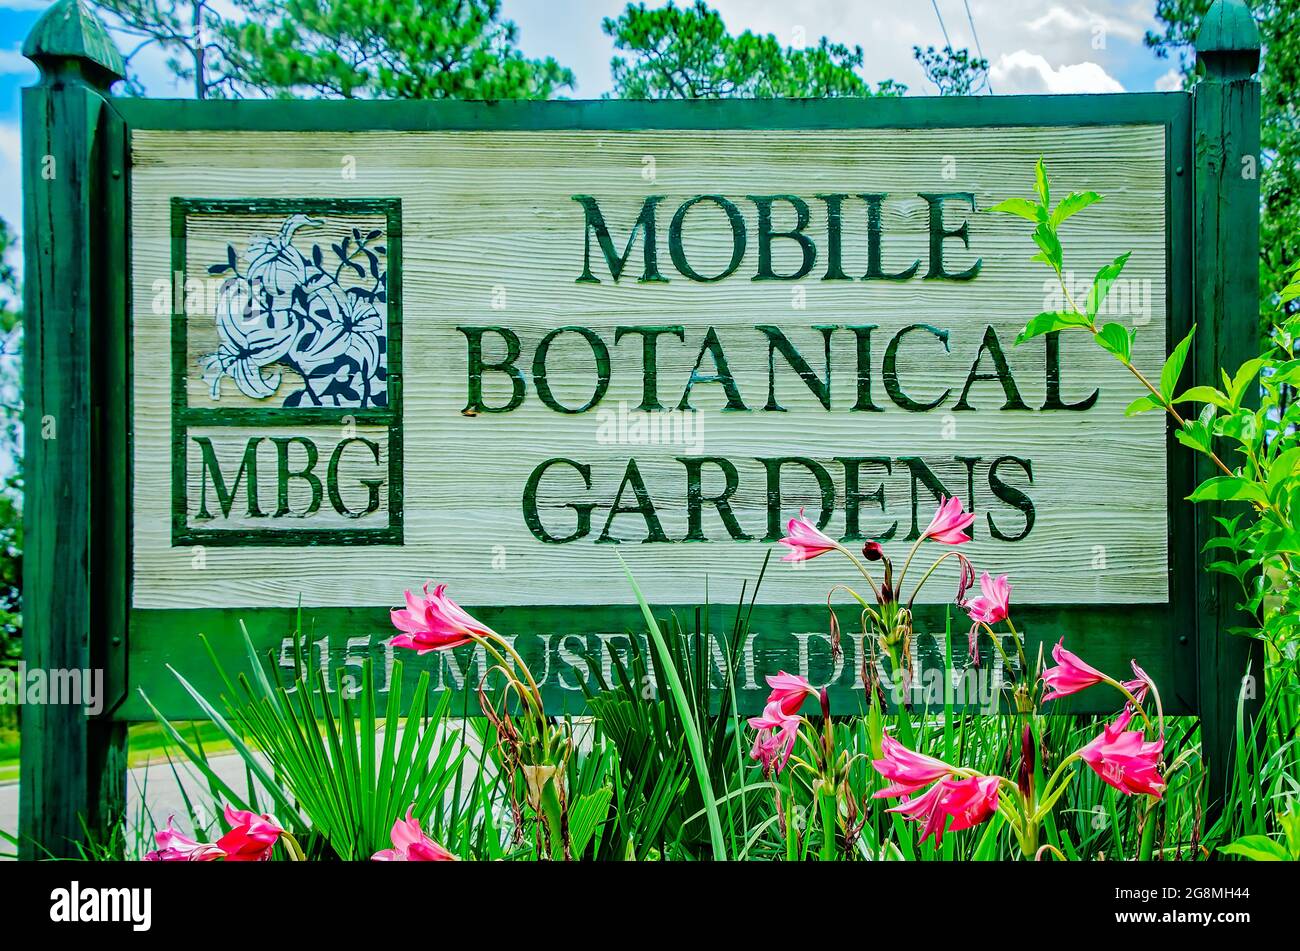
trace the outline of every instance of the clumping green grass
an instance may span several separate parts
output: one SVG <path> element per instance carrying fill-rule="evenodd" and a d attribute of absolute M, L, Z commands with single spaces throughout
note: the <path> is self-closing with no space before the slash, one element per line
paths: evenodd
<path fill-rule="evenodd" d="M 1019 842 L 1001 813 L 971 829 L 922 843 L 920 827 L 887 810 L 896 800 L 874 797 L 886 783 L 870 765 L 885 730 L 910 749 L 983 774 L 1017 777 L 1025 718 L 966 713 L 947 702 L 929 710 L 833 709 L 834 747 L 846 762 L 837 805 L 831 806 L 813 777 L 792 767 L 767 780 L 748 754 L 754 736 L 737 704 L 735 681 L 750 628 L 743 590 L 730 633 L 691 629 L 676 616 L 650 608 L 632 581 L 651 640 L 630 637 L 630 655 L 613 657 L 610 682 L 592 661 L 585 721 L 568 725 L 581 737 L 563 765 L 570 858 L 605 860 L 987 860 L 1029 858 L 1120 861 L 1133 859 L 1198 860 L 1225 857 L 1223 848 L 1241 840 L 1274 849 L 1287 839 L 1300 789 L 1300 708 L 1294 669 L 1270 669 L 1261 715 L 1250 725 L 1238 709 L 1238 755 L 1227 790 L 1209 790 L 1196 717 L 1170 717 L 1164 722 L 1164 776 L 1169 786 L 1161 799 L 1122 795 L 1080 764 L 1029 849 Z M 318 667 L 291 694 L 246 640 L 247 665 L 224 671 L 222 696 L 209 698 L 180 680 L 208 720 L 134 725 L 130 733 L 131 764 L 164 758 L 195 768 L 207 789 L 188 788 L 182 826 L 207 841 L 221 834 L 220 805 L 273 813 L 312 859 L 365 859 L 387 845 L 394 820 L 412 811 L 427 833 L 462 859 L 527 860 L 543 856 L 544 820 L 530 802 L 528 778 L 513 770 L 503 747 L 512 742 L 510 723 L 479 716 L 476 704 L 453 710 L 450 695 L 432 691 L 427 672 L 405 685 L 398 662 L 385 697 L 366 664 L 357 696 L 328 689 Z M 1031 716 L 1033 777 L 1019 776 L 1039 790 L 1055 766 L 1097 734 L 1106 720 L 1047 711 Z M 85 850 L 86 858 L 139 858 L 151 847 L 154 817 L 141 815 L 104 841 Z M 245 760 L 246 780 L 229 785 L 206 764 L 211 756 L 232 752 Z M 724 683 L 713 681 L 710 651 L 722 651 Z M 13 730 L 0 739 L 16 754 Z"/>
<path fill-rule="evenodd" d="M 652 643 L 645 653 L 634 636 L 629 659 L 613 657 L 613 682 L 606 683 L 594 663 L 581 738 L 564 766 L 573 858 L 605 860 L 815 859 L 976 861 L 1027 857 L 1001 815 L 936 842 L 920 842 L 920 827 L 886 811 L 895 800 L 874 798 L 885 782 L 869 765 L 883 729 L 912 749 L 969 769 L 1014 777 L 1021 752 L 1021 719 L 968 713 L 949 706 L 905 712 L 834 710 L 835 746 L 849 764 L 839 814 L 829 810 L 807 774 L 789 768 L 772 782 L 748 756 L 753 734 L 736 704 L 735 677 L 749 629 L 743 594 L 732 630 L 720 643 L 729 673 L 724 684 L 709 683 L 709 633 L 684 627 L 677 617 L 652 610 L 638 594 Z M 205 768 L 211 749 L 164 723 L 173 756 L 189 760 L 208 780 L 206 816 L 222 801 L 275 814 L 313 859 L 360 859 L 385 846 L 393 820 L 412 806 L 427 833 L 462 859 L 525 860 L 540 857 L 541 819 L 529 803 L 525 777 L 511 774 L 498 723 L 451 708 L 422 675 L 404 722 L 397 690 L 381 700 L 367 665 L 358 697 L 327 691 L 318 670 L 303 689 L 289 695 L 248 646 L 248 669 L 228 672 L 222 700 L 209 700 L 181 681 L 248 767 L 249 789 L 232 789 Z M 1210 790 L 1199 752 L 1200 724 L 1190 716 L 1165 721 L 1164 774 L 1169 786 L 1162 799 L 1122 795 L 1081 764 L 1040 832 L 1038 858 L 1072 860 L 1200 860 L 1223 857 L 1222 848 L 1246 835 L 1278 841 L 1300 786 L 1300 756 L 1294 676 L 1274 671 L 1255 730 L 1239 721 L 1239 755 L 1228 791 Z M 1097 735 L 1106 720 L 1048 712 L 1033 716 L 1035 787 L 1065 757 Z"/>

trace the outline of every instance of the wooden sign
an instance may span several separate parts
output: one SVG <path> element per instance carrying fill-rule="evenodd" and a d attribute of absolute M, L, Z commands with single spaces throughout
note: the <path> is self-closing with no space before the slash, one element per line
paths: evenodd
<path fill-rule="evenodd" d="M 840 711 L 862 703 L 863 637 L 845 612 L 843 655 L 831 657 L 826 593 L 848 577 L 844 561 L 769 565 L 760 587 L 753 584 L 789 519 L 802 512 L 850 548 L 873 538 L 902 553 L 943 495 L 977 512 L 969 553 L 977 568 L 1011 576 L 1016 622 L 1032 651 L 1061 637 L 1110 670 L 1140 655 L 1171 712 L 1215 711 L 1215 738 L 1230 736 L 1229 687 L 1240 653 L 1221 646 L 1236 596 L 1194 570 L 1214 512 L 1183 503 L 1197 475 L 1156 414 L 1125 418 L 1133 380 L 1090 342 L 1056 334 L 1015 345 L 1027 319 L 1062 304 L 1017 220 L 985 212 L 1002 199 L 1031 193 L 1033 164 L 1042 156 L 1058 190 L 1097 190 L 1106 200 L 1066 225 L 1066 290 L 1083 297 L 1099 265 L 1133 252 L 1105 316 L 1136 330 L 1135 365 L 1152 372 L 1195 322 L 1202 327 L 1190 371 L 1204 381 L 1251 345 L 1258 182 L 1238 174 L 1238 154 L 1258 151 L 1258 98 L 1249 43 L 1226 28 L 1202 49 L 1209 77 L 1193 94 L 725 102 L 171 102 L 109 98 L 121 59 L 79 0 L 62 0 L 27 44 L 47 79 L 27 93 L 29 663 L 86 659 L 110 674 L 106 725 L 49 720 L 73 748 L 111 748 L 125 720 L 199 712 L 173 673 L 210 692 L 218 685 L 198 634 L 229 664 L 243 664 L 241 625 L 292 674 L 291 637 L 297 628 L 338 691 L 367 657 L 378 661 L 382 690 L 393 672 L 389 609 L 430 580 L 514 642 L 534 670 L 550 710 L 576 712 L 645 632 L 621 559 L 662 616 L 675 615 L 711 683 L 722 685 L 742 590 L 753 637 L 740 647 L 737 702 L 753 711 L 767 691 L 762 676 L 783 667 L 828 685 Z M 942 672 L 966 626 L 951 610 L 957 579 L 940 574 L 917 606 L 917 669 Z M 471 696 L 484 662 L 469 649 L 424 658 L 437 686 Z M 997 663 L 960 704 L 997 709 Z M 55 81 L 70 60 L 83 78 L 67 89 Z M 57 179 L 41 178 L 41 155 L 60 161 Z"/>
<path fill-rule="evenodd" d="M 607 670 L 637 619 L 617 551 L 655 606 L 731 603 L 800 510 L 853 549 L 870 537 L 904 547 L 918 536 L 940 496 L 957 496 L 979 515 L 969 553 L 979 567 L 1010 575 L 1031 636 L 1060 636 L 1047 611 L 1122 612 L 1156 621 L 1169 604 L 1168 476 L 1161 418 L 1125 419 L 1132 378 L 1095 346 L 1054 336 L 1014 346 L 1027 317 L 1062 306 L 1060 286 L 1042 279 L 1018 221 L 981 213 L 1004 197 L 1025 193 L 1040 155 L 1065 189 L 1095 189 L 1107 198 L 1074 232 L 1070 253 L 1084 295 L 1094 268 L 1125 248 L 1134 252 L 1108 316 L 1137 327 L 1137 363 L 1157 367 L 1166 351 L 1170 320 L 1172 136 L 1178 97 L 1137 97 L 1120 119 L 1081 102 L 1068 125 L 1023 104 L 1015 126 L 898 128 L 876 104 L 769 104 L 770 129 L 714 106 L 710 127 L 698 128 L 698 106 L 645 107 L 661 129 L 628 122 L 628 105 L 584 106 L 587 128 L 572 128 L 572 104 L 454 108 L 455 128 L 315 131 L 323 106 L 296 106 L 303 120 L 243 131 L 188 127 L 214 112 L 183 110 L 163 129 L 159 109 L 143 102 L 130 137 L 130 208 L 135 656 L 176 665 L 176 639 L 201 629 L 219 644 L 234 637 L 236 620 L 287 639 L 297 604 L 325 663 L 354 664 L 392 636 L 386 610 L 430 578 L 519 638 L 558 708 L 580 709 L 590 657 Z M 756 704 L 767 667 L 788 666 L 861 692 L 860 636 L 832 671 L 825 596 L 848 566 L 828 560 L 768 572 L 758 592 L 760 636 L 746 655 L 740 696 Z M 462 690 L 472 670 L 439 657 L 441 683 Z M 952 603 L 956 575 L 923 591 L 929 605 Z M 943 634 L 943 610 L 929 610 L 927 634 Z"/>

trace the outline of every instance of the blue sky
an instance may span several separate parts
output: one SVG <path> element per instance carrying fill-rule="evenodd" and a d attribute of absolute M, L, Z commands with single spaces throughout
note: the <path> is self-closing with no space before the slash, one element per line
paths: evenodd
<path fill-rule="evenodd" d="M 1171 87 L 1170 63 L 1158 60 L 1142 46 L 1142 35 L 1152 24 L 1153 0 L 969 0 L 970 19 L 964 0 L 938 0 L 934 5 L 914 0 L 711 0 L 734 33 L 747 29 L 776 35 L 786 44 L 814 43 L 822 36 L 866 49 L 865 76 L 874 82 L 891 77 L 908 84 L 914 94 L 932 93 L 911 56 L 912 45 L 945 45 L 945 31 L 953 46 L 975 48 L 974 35 L 991 65 L 991 82 L 995 93 L 1139 91 Z M 596 98 L 609 89 L 610 40 L 600 30 L 601 17 L 616 15 L 626 5 L 620 0 L 504 0 L 505 15 L 520 27 L 520 45 L 529 56 L 552 55 L 575 70 L 579 81 L 574 97 Z M 0 0 L 0 215 L 16 228 L 21 215 L 18 118 L 21 87 L 35 80 L 35 70 L 18 52 L 24 37 L 47 4 L 41 0 Z M 152 96 L 185 95 L 185 91 L 170 80 L 161 56 L 140 56 L 136 67 Z"/>

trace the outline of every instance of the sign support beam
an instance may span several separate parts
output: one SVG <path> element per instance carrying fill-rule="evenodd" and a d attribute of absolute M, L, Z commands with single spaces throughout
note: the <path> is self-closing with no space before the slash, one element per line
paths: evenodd
<path fill-rule="evenodd" d="M 81 0 L 60 0 L 39 19 L 22 50 L 41 69 L 40 83 L 24 91 L 24 356 L 25 446 L 24 661 L 27 669 L 81 683 L 81 689 L 22 708 L 19 855 L 24 859 L 78 857 L 86 845 L 108 842 L 113 823 L 125 810 L 126 725 L 87 715 L 104 697 L 125 639 L 125 510 L 115 494 L 125 486 L 129 454 L 123 451 L 113 397 L 121 404 L 126 377 L 118 376 L 124 352 L 121 323 L 125 254 L 121 219 L 110 232 L 113 209 L 122 207 L 125 178 L 120 121 L 109 106 L 108 88 L 124 76 L 124 64 L 103 25 Z M 99 699 L 90 696 L 98 681 Z"/>
<path fill-rule="evenodd" d="M 1217 367 L 1232 370 L 1258 355 L 1260 338 L 1258 261 L 1260 192 L 1258 170 L 1260 153 L 1261 87 L 1255 75 L 1260 59 L 1260 34 L 1243 0 L 1217 0 L 1203 19 L 1196 41 L 1197 56 L 1205 75 L 1194 88 L 1194 304 L 1197 335 L 1194 354 L 1197 382 L 1217 386 Z M 1198 571 L 1198 702 L 1211 817 L 1220 809 L 1231 778 L 1238 702 L 1243 703 L 1247 736 L 1262 704 L 1264 661 L 1259 640 L 1231 633 L 1232 628 L 1257 626 L 1255 620 L 1238 607 L 1242 595 L 1236 581 L 1222 574 Z M 1201 504 L 1196 507 L 1196 551 L 1219 533 L 1215 515 L 1232 515 L 1229 504 Z M 1218 474 L 1203 457 L 1197 464 L 1198 481 Z"/>

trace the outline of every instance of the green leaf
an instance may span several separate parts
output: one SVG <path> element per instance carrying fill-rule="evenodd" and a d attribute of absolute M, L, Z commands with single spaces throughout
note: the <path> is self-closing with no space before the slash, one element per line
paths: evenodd
<path fill-rule="evenodd" d="M 1207 570 L 1212 572 L 1224 574 L 1233 577 L 1239 581 L 1243 580 L 1244 576 L 1250 569 L 1250 565 L 1246 563 L 1241 564 L 1225 561 L 1215 561 L 1206 565 Z"/>
<path fill-rule="evenodd" d="M 1193 422 L 1188 422 L 1184 428 L 1175 430 L 1175 438 L 1182 444 L 1194 450 L 1202 452 L 1209 452 L 1211 447 L 1211 437 L 1205 427 Z"/>
<path fill-rule="evenodd" d="M 1293 529 L 1289 530 L 1274 529 L 1261 534 L 1257 543 L 1262 547 L 1266 546 L 1271 554 L 1284 553 L 1288 554 L 1300 552 L 1300 533 Z M 1265 589 L 1265 594 L 1270 594 L 1269 590 Z"/>
<path fill-rule="evenodd" d="M 1012 214 L 1033 222 L 1039 222 L 1044 220 L 1044 212 L 1040 206 L 1026 199 L 1020 198 L 1009 198 L 985 210 L 990 213 L 997 213 Z"/>
<path fill-rule="evenodd" d="M 1175 403 L 1180 403 L 1189 401 L 1205 403 L 1225 409 L 1231 409 L 1231 402 L 1221 391 L 1209 386 L 1194 386 L 1171 401 Z"/>
<path fill-rule="evenodd" d="M 204 713 L 222 733 L 244 762 L 245 766 L 277 804 L 283 816 L 297 815 L 297 809 L 284 792 L 282 786 L 274 780 L 260 760 L 247 745 L 244 740 L 211 703 L 171 666 L 167 664 L 167 668 Z M 172 738 L 190 755 L 191 761 L 207 775 L 208 779 L 239 806 L 247 807 L 224 782 L 218 780 L 204 761 L 199 764 L 198 757 L 190 754 L 187 745 L 174 731 L 168 731 L 173 733 Z M 150 702 L 151 709 L 162 724 L 162 717 Z"/>
<path fill-rule="evenodd" d="M 1232 378 L 1228 391 L 1233 407 L 1240 406 L 1246 387 L 1264 365 L 1265 361 L 1259 358 L 1254 358 L 1243 363 Z"/>
<path fill-rule="evenodd" d="M 1050 190 L 1048 176 L 1043 158 L 1040 156 L 1036 164 L 1035 173 L 1035 190 L 1039 198 L 1040 203 L 1045 208 L 1050 207 Z"/>
<path fill-rule="evenodd" d="M 1269 464 L 1267 483 L 1269 497 L 1273 498 L 1281 484 L 1294 473 L 1297 462 L 1300 462 L 1300 447 L 1294 447 L 1281 453 Z"/>
<path fill-rule="evenodd" d="M 1292 858 L 1300 858 L 1300 812 L 1293 805 L 1289 811 L 1278 816 L 1278 821 L 1282 826 L 1286 836 L 1288 850 Z"/>
<path fill-rule="evenodd" d="M 997 847 L 999 833 L 1007 821 L 1001 813 L 995 813 L 981 836 L 971 861 L 991 861 L 997 859 Z"/>
<path fill-rule="evenodd" d="M 1063 262 L 1063 252 L 1059 238 L 1046 222 L 1041 222 L 1033 232 L 1032 237 L 1035 243 L 1040 249 L 1041 254 L 1035 257 L 1052 267 L 1058 274 L 1062 270 Z"/>
<path fill-rule="evenodd" d="M 1268 499 L 1264 488 L 1256 483 L 1238 476 L 1221 476 L 1208 479 L 1199 486 L 1188 499 L 1194 502 L 1246 500 L 1267 503 Z"/>
<path fill-rule="evenodd" d="M 1194 324 L 1186 337 L 1179 343 L 1166 361 L 1162 370 L 1160 388 L 1162 394 L 1167 401 L 1172 399 L 1179 378 L 1184 367 L 1189 349 L 1196 329 Z"/>
<path fill-rule="evenodd" d="M 668 678 L 669 688 L 682 724 L 702 797 L 707 811 L 707 820 L 715 859 L 721 861 L 727 860 L 726 846 L 707 761 L 690 699 L 685 690 L 668 645 L 649 605 L 625 561 L 618 555 L 647 626 L 657 654 Z"/>
<path fill-rule="evenodd" d="M 1029 340 L 1047 333 L 1064 329 L 1088 327 L 1088 322 L 1084 316 L 1075 312 L 1058 311 L 1041 313 L 1029 321 L 1017 337 L 1015 343 L 1019 345 Z"/>
<path fill-rule="evenodd" d="M 1101 196 L 1097 193 L 1092 191 L 1072 193 L 1062 200 L 1053 211 L 1050 218 L 1050 223 L 1053 229 L 1058 228 L 1061 223 L 1087 207 L 1101 200 Z"/>
<path fill-rule="evenodd" d="M 1210 539 L 1202 546 L 1201 551 L 1206 552 L 1220 548 L 1224 548 L 1233 551 L 1240 551 L 1240 546 L 1234 539 L 1221 537 L 1215 537 Z"/>
<path fill-rule="evenodd" d="M 1035 815 L 1040 821 L 1048 816 L 1056 803 L 1061 797 L 1069 786 L 1075 774 L 1071 771 L 1065 778 L 1052 792 L 1047 799 L 1040 803 Z"/>
<path fill-rule="evenodd" d="M 1131 362 L 1131 358 L 1133 338 L 1131 332 L 1119 323 L 1112 322 L 1104 325 L 1094 336 L 1099 346 L 1111 353 L 1126 364 Z"/>
<path fill-rule="evenodd" d="M 1257 431 L 1256 417 L 1252 414 L 1239 411 L 1231 415 L 1224 416 L 1216 420 L 1214 427 L 1217 434 L 1240 441 L 1244 444 L 1250 442 L 1256 437 Z"/>
<path fill-rule="evenodd" d="M 868 715 L 866 719 L 867 735 L 870 743 L 872 758 L 880 760 L 883 756 L 883 745 L 882 740 L 885 729 L 880 705 L 879 696 L 876 692 L 872 691 Z"/>
<path fill-rule="evenodd" d="M 1152 395 L 1148 394 L 1135 400 L 1126 408 L 1125 413 L 1126 417 L 1135 415 L 1157 409 L 1163 409 L 1163 404 Z"/>
<path fill-rule="evenodd" d="M 606 786 L 582 797 L 572 807 L 569 819 L 569 828 L 573 858 L 580 860 L 586 852 L 587 845 L 598 827 L 607 817 L 613 792 L 611 787 Z"/>
<path fill-rule="evenodd" d="M 1132 252 L 1125 252 L 1110 263 L 1099 269 L 1087 296 L 1086 311 L 1089 318 L 1095 319 L 1109 293 L 1111 288 L 1124 268 Z"/>
<path fill-rule="evenodd" d="M 1264 835 L 1246 835 L 1225 846 L 1221 846 L 1219 850 L 1225 854 L 1236 855 L 1255 861 L 1288 861 L 1290 857 L 1282 845 Z"/>
<path fill-rule="evenodd" d="M 1293 384 L 1300 381 L 1300 360 L 1283 362 L 1269 377 L 1269 381 L 1274 384 Z M 1296 329 L 1300 332 L 1300 326 Z"/>

